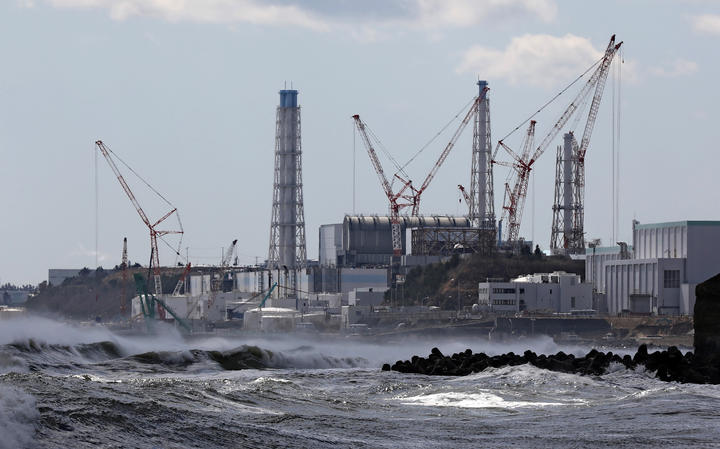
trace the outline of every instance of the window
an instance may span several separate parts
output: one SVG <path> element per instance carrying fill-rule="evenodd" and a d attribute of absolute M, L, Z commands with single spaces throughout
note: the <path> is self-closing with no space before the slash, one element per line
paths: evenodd
<path fill-rule="evenodd" d="M 571 308 L 575 308 L 576 306 L 576 299 L 575 297 L 571 297 Z"/>
<path fill-rule="evenodd" d="M 497 300 L 497 299 L 492 301 L 493 305 L 515 305 L 515 300 L 511 300 L 505 299 Z"/>
<path fill-rule="evenodd" d="M 513 288 L 493 288 L 493 293 L 498 294 L 513 294 L 515 293 L 515 289 Z"/>
<path fill-rule="evenodd" d="M 680 288 L 680 270 L 664 270 L 664 288 Z"/>
<path fill-rule="evenodd" d="M 524 288 L 520 288 L 519 291 L 520 294 L 524 294 L 525 293 L 525 289 Z"/>

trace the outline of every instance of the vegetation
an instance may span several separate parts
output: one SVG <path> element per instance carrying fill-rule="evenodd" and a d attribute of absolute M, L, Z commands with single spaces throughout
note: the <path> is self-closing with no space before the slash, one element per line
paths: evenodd
<path fill-rule="evenodd" d="M 35 291 L 36 287 L 36 286 L 29 284 L 27 284 L 19 286 L 9 283 L 4 283 L 6 284 L 0 285 L 0 290 L 3 291 Z"/>
<path fill-rule="evenodd" d="M 113 271 L 105 270 L 99 267 L 92 276 L 93 271 L 87 268 L 82 270 L 78 276 L 66 279 L 60 286 L 48 286 L 46 282 L 41 284 L 36 295 L 28 299 L 25 306 L 30 310 L 37 313 L 55 315 L 78 320 L 93 320 L 98 316 L 104 321 L 118 321 L 127 320 L 130 315 L 131 298 L 136 296 L 136 289 L 133 280 L 133 273 L 139 273 L 147 277 L 147 269 L 139 268 L 128 268 L 127 273 L 127 283 L 123 282 L 122 271 Z M 180 277 L 182 272 L 181 268 L 167 268 L 162 271 L 161 276 L 164 293 L 171 293 Z M 125 304 L 125 310 L 121 312 L 121 304 Z"/>
<path fill-rule="evenodd" d="M 401 303 L 407 305 L 432 305 L 447 309 L 457 309 L 459 296 L 461 306 L 471 305 L 477 298 L 478 284 L 489 279 L 500 279 L 505 281 L 523 275 L 542 272 L 563 271 L 584 275 L 584 262 L 560 256 L 545 256 L 538 251 L 532 253 L 528 251 L 523 255 L 503 255 L 485 256 L 475 255 L 462 259 L 455 255 L 446 262 L 416 267 L 407 274 L 405 285 L 394 293 Z"/>

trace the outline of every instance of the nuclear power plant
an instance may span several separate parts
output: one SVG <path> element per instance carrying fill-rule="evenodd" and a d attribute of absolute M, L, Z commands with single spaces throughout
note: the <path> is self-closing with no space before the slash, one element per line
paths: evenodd
<path fill-rule="evenodd" d="M 158 319 L 228 321 L 242 318 L 245 328 L 257 330 L 292 329 L 299 325 L 352 327 L 363 324 L 386 306 L 386 313 L 398 313 L 398 292 L 403 292 L 407 275 L 416 268 L 474 254 L 491 259 L 530 253 L 535 244 L 522 237 L 522 219 L 531 176 L 538 160 L 560 136 L 563 140 L 556 150 L 554 195 L 549 253 L 567 259 L 587 260 L 585 281 L 578 275 L 560 272 L 528 273 L 516 279 L 487 279 L 479 285 L 473 307 L 495 313 L 621 314 L 628 310 L 639 313 L 691 314 L 694 302 L 693 285 L 708 273 L 698 268 L 699 236 L 715 235 L 717 222 L 687 222 L 653 225 L 635 225 L 633 242 L 603 248 L 597 239 L 588 245 L 585 232 L 585 180 L 586 158 L 611 64 L 621 45 L 612 37 L 601 59 L 551 100 L 493 145 L 491 130 L 490 85 L 485 79 L 477 81 L 472 99 L 441 131 L 403 166 L 391 155 L 365 119 L 356 114 L 351 116 L 385 200 L 377 194 L 378 210 L 387 209 L 387 214 L 346 214 L 333 223 L 319 224 L 318 260 L 308 259 L 303 189 L 301 112 L 298 89 L 281 89 L 275 115 L 273 184 L 267 259 L 252 266 L 231 265 L 236 239 L 224 254 L 219 269 L 205 275 L 188 263 L 171 296 L 163 293 L 156 240 L 167 234 L 182 234 L 182 229 L 158 230 L 155 226 L 178 211 L 169 203 L 170 211 L 159 221 L 148 219 L 114 162 L 114 153 L 99 140 L 98 145 L 152 235 L 153 292 L 160 298 L 147 303 L 141 294 L 133 300 L 132 313 Z M 470 157 L 469 189 L 457 184 L 468 211 L 460 217 L 421 211 L 422 197 L 453 150 L 460 157 Z M 540 125 L 536 116 L 586 75 L 574 96 L 556 120 Z M 437 159 L 424 177 L 410 176 L 405 168 L 426 148 L 437 149 Z M 494 171 L 500 167 L 508 170 L 499 220 L 496 214 Z M 458 291 L 456 312 L 420 308 L 411 312 L 439 319 L 458 319 L 461 309 Z M 471 148 L 455 145 L 472 122 Z M 445 130 L 452 132 L 445 143 L 437 141 Z M 383 165 L 380 154 L 394 166 Z"/>

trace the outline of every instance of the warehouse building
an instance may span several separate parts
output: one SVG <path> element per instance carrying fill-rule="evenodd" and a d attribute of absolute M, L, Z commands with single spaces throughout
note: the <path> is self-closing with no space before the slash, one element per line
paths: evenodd
<path fill-rule="evenodd" d="M 720 272 L 720 221 L 685 221 L 648 224 L 643 224 L 633 221 L 633 244 L 632 257 L 628 259 L 618 258 L 614 260 L 595 261 L 602 264 L 604 282 L 595 282 L 596 289 L 606 297 L 609 314 L 632 313 L 671 315 L 692 315 L 695 301 L 695 286 Z"/>

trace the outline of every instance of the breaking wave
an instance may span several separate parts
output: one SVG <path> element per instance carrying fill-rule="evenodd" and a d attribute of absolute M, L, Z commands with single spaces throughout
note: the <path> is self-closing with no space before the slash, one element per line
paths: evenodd
<path fill-rule="evenodd" d="M 32 442 L 35 432 L 35 423 L 39 416 L 36 404 L 35 398 L 18 388 L 10 386 L 0 385 L 0 449 L 12 449 L 20 447 L 25 447 Z"/>

